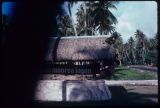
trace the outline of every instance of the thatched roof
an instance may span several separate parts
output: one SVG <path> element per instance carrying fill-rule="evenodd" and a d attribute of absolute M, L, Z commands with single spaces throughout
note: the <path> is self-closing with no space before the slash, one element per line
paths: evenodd
<path fill-rule="evenodd" d="M 56 52 L 56 60 L 106 60 L 113 59 L 113 55 L 114 49 L 108 44 L 105 41 L 107 38 L 103 36 L 104 37 L 100 36 L 81 36 L 79 37 L 62 37 L 59 42 L 58 45 L 57 52 L 54 48 L 57 38 L 58 37 L 54 37 L 50 38 L 50 44 L 51 42 L 46 58 L 46 60 L 52 60 L 52 53 L 55 52 Z"/>

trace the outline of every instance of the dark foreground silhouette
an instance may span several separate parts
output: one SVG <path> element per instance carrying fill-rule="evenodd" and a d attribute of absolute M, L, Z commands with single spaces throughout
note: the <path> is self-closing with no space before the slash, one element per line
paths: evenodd
<path fill-rule="evenodd" d="M 15 20 L 7 30 L 3 32 L 3 34 L 6 38 L 6 40 L 3 45 L 1 60 L 2 58 L 1 84 L 2 82 L 1 88 L 2 92 L 1 93 L 1 99 L 2 104 L 1 105 L 5 107 L 22 107 L 20 108 L 40 105 L 42 105 L 38 103 L 36 105 L 33 100 L 35 86 L 40 74 L 43 72 L 43 67 L 44 67 L 43 63 L 46 47 L 47 49 L 48 37 L 51 34 L 49 33 L 56 34 L 56 16 L 59 12 L 59 7 L 61 3 L 62 2 L 56 2 L 52 0 L 51 1 L 53 2 L 45 2 L 44 0 L 41 2 L 32 2 L 28 0 L 24 0 L 17 2 L 18 3 L 15 10 Z M 104 105 L 103 102 L 98 102 L 94 104 L 100 105 Z M 47 104 L 47 105 L 51 105 L 56 106 L 57 104 L 55 103 Z M 66 105 L 59 102 L 58 105 Z M 71 103 L 73 104 L 80 105 L 76 103 L 75 103 Z M 88 103 L 85 103 L 81 105 L 85 105 Z"/>
<path fill-rule="evenodd" d="M 61 3 L 61 1 L 57 2 L 50 0 L 53 2 L 44 2 L 46 1 L 38 2 L 34 2 L 26 0 L 21 0 L 23 1 L 19 1 L 15 2 L 17 3 L 15 10 L 15 19 L 7 30 L 3 32 L 3 36 L 5 36 L 6 40 L 3 45 L 3 49 L 1 50 L 2 54 L 2 69 L 1 78 L 2 86 L 1 84 L 2 93 L 1 97 L 2 101 L 1 101 L 3 106 L 10 107 L 25 107 L 33 105 L 33 101 L 32 101 L 34 93 L 34 90 L 36 82 L 39 77 L 40 74 L 43 70 L 43 63 L 45 51 L 47 47 L 46 48 L 48 41 L 48 37 L 51 33 L 55 34 L 56 32 L 56 16 L 59 12 L 59 7 Z"/>

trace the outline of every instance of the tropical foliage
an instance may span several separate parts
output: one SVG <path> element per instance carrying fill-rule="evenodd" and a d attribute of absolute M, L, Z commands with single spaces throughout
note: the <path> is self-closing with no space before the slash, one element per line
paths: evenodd
<path fill-rule="evenodd" d="M 101 35 L 104 34 L 112 33 L 114 30 L 114 26 L 112 25 L 117 23 L 117 19 L 116 18 L 109 9 L 111 8 L 116 9 L 116 6 L 115 6 L 113 1 L 99 1 L 97 2 L 96 2 L 93 4 L 94 8 L 93 12 L 94 14 L 93 16 L 95 25 L 99 31 L 99 32 Z"/>
<path fill-rule="evenodd" d="M 58 35 L 63 36 L 73 36 L 74 34 L 73 30 L 74 32 L 74 28 L 73 28 L 71 20 L 69 16 L 67 15 L 65 16 L 61 16 L 61 19 L 58 15 L 57 18 L 58 19 L 59 17 L 59 22 L 57 22 L 58 26 Z"/>
<path fill-rule="evenodd" d="M 118 56 L 121 63 L 121 64 L 128 65 L 136 65 L 134 64 L 143 65 L 157 65 L 158 61 L 158 56 L 157 47 L 158 43 L 157 39 L 157 35 L 154 36 L 156 37 L 150 38 L 148 39 L 144 33 L 140 30 L 137 30 L 134 35 L 135 35 L 135 39 L 131 36 L 126 43 L 123 43 L 121 36 L 119 33 L 115 32 L 111 35 L 112 36 L 105 41 L 110 44 L 115 48 L 117 49 Z"/>
<path fill-rule="evenodd" d="M 76 1 L 71 1 L 67 2 L 68 4 L 68 8 L 69 14 L 73 28 L 75 36 L 77 36 L 77 32 L 74 22 L 71 10 L 71 6 L 72 8 L 73 4 L 76 4 L 78 2 Z"/>
<path fill-rule="evenodd" d="M 113 33 L 115 30 L 115 24 L 117 24 L 117 20 L 115 16 L 113 14 L 109 9 L 116 9 L 116 7 L 113 1 L 83 1 L 83 2 L 78 9 L 77 13 L 76 14 L 77 23 L 75 25 L 73 18 L 72 12 L 71 9 L 74 6 L 72 5 L 77 3 L 77 1 L 68 1 L 67 4 L 69 16 L 71 25 L 72 25 L 73 31 L 72 30 L 74 36 L 93 35 L 91 36 L 95 35 L 95 32 L 99 32 L 99 34 L 104 35 L 102 34 L 108 35 L 106 34 Z M 63 36 L 67 36 L 66 34 L 64 35 L 63 33 Z M 59 27 L 60 28 L 61 28 L 60 24 Z M 69 25 L 65 25 L 67 26 Z M 68 27 L 64 27 L 66 28 Z"/>
<path fill-rule="evenodd" d="M 126 43 L 123 43 L 122 37 L 120 33 L 116 32 L 116 31 L 115 27 L 118 22 L 116 17 L 114 15 L 110 10 L 111 9 L 117 10 L 116 5 L 117 2 L 115 1 L 81 1 L 81 3 L 78 8 L 77 11 L 76 15 L 77 23 L 74 22 L 73 19 L 71 8 L 73 7 L 73 5 L 79 3 L 76 1 L 68 1 L 67 3 L 68 15 L 59 15 L 57 16 L 58 28 L 58 35 L 63 36 L 93 36 L 97 34 L 104 35 L 108 35 L 109 33 L 110 37 L 105 41 L 109 44 L 116 49 L 116 54 L 118 55 L 118 59 L 120 62 L 120 64 L 129 65 L 140 64 L 144 65 L 149 64 L 156 64 L 157 66 L 157 55 L 158 57 L 157 49 L 157 45 L 158 43 L 157 38 L 157 34 L 152 38 L 147 38 L 145 33 L 142 31 L 138 29 L 135 32 L 128 40 Z"/>

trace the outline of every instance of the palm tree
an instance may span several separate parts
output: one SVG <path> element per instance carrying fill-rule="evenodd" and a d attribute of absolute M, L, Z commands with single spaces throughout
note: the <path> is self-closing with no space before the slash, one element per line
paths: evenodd
<path fill-rule="evenodd" d="M 129 49 L 129 51 L 130 59 L 132 64 L 135 64 L 136 62 L 135 49 L 135 42 L 133 38 L 134 37 L 130 37 L 128 40 L 129 47 L 128 45 Z"/>
<path fill-rule="evenodd" d="M 132 36 L 128 39 L 128 42 L 130 47 L 134 47 L 135 46 L 135 42 Z"/>
<path fill-rule="evenodd" d="M 157 49 L 158 44 L 157 35 L 155 36 L 154 37 L 149 39 L 148 42 L 149 46 L 148 44 L 148 52 L 147 57 L 150 62 L 153 63 L 157 64 L 158 63 L 157 60 L 157 56 L 158 56 L 157 52 L 158 54 Z"/>
<path fill-rule="evenodd" d="M 95 29 L 94 18 L 93 19 L 94 12 L 93 12 L 95 8 L 93 5 L 95 3 L 92 1 L 90 1 L 86 3 L 87 11 L 86 20 L 87 24 L 87 28 L 92 32 L 91 36 L 92 35 L 96 34 L 94 33 Z"/>
<path fill-rule="evenodd" d="M 107 38 L 106 42 L 113 46 L 114 47 L 118 47 L 116 45 L 118 44 L 114 44 L 120 41 L 122 41 L 121 34 L 117 32 L 115 32 L 111 34 L 111 37 Z"/>
<path fill-rule="evenodd" d="M 95 2 L 93 5 L 95 8 L 93 12 L 94 14 L 93 19 L 94 17 L 94 22 L 96 27 L 97 25 L 97 31 L 98 29 L 101 35 L 103 34 L 106 34 L 114 32 L 114 28 L 115 29 L 113 25 L 114 24 L 118 23 L 117 22 L 117 19 L 116 18 L 109 9 L 111 8 L 116 9 L 116 6 L 115 6 L 113 1 L 97 1 L 99 2 Z"/>
<path fill-rule="evenodd" d="M 158 43 L 156 36 L 153 38 L 149 39 L 149 49 L 153 49 L 156 50 Z"/>
<path fill-rule="evenodd" d="M 81 31 L 84 31 L 84 35 L 88 34 L 87 33 L 87 31 L 92 31 L 92 36 L 95 30 L 99 30 L 99 31 L 101 35 L 104 34 L 113 33 L 115 31 L 115 27 L 112 25 L 117 23 L 117 19 L 116 18 L 111 12 L 109 9 L 112 8 L 116 9 L 115 5 L 113 3 L 115 2 L 111 1 L 101 1 L 95 2 L 97 1 L 93 2 L 89 1 L 90 2 L 84 2 L 80 7 L 78 10 L 77 14 L 77 18 L 78 24 L 76 25 L 80 28 L 77 29 L 81 28 L 80 32 Z"/>
<path fill-rule="evenodd" d="M 76 12 L 77 18 L 77 23 L 78 21 L 77 26 L 78 35 L 94 35 L 94 26 L 93 17 L 91 16 L 92 14 L 92 10 L 90 6 L 89 8 L 89 4 L 91 4 L 87 2 L 86 9 L 87 13 L 86 16 L 84 10 L 85 12 L 85 10 L 83 6 L 83 5 L 82 3 L 78 9 L 77 14 Z"/>
<path fill-rule="evenodd" d="M 129 44 L 127 43 L 125 43 L 124 46 L 124 58 L 125 64 L 128 64 L 126 65 L 131 64 L 133 64 L 131 62 L 131 58 L 129 54 L 129 46 L 128 48 Z"/>
<path fill-rule="evenodd" d="M 73 28 L 70 17 L 67 15 L 65 16 L 61 16 L 61 19 L 58 23 L 58 35 L 65 36 L 73 36 L 74 34 L 73 30 L 74 32 Z"/>
<path fill-rule="evenodd" d="M 87 18 L 86 9 L 86 1 L 84 1 L 84 13 L 85 17 L 84 15 L 85 19 L 84 22 L 85 34 L 83 35 L 87 35 L 87 22 L 86 24 L 87 21 L 86 16 Z"/>
<path fill-rule="evenodd" d="M 121 66 L 122 59 L 122 55 L 123 45 L 123 41 L 120 33 L 116 32 L 115 32 L 110 36 L 112 37 L 107 38 L 106 42 L 112 46 L 117 50 L 118 58 L 119 62 L 120 60 L 120 64 Z"/>
<path fill-rule="evenodd" d="M 140 30 L 138 30 L 135 32 L 135 36 L 137 40 L 137 46 L 136 44 L 138 55 L 142 60 L 142 64 L 145 64 L 145 58 L 147 51 L 146 45 L 147 41 L 146 35 Z"/>
<path fill-rule="evenodd" d="M 80 5 L 80 8 L 79 6 L 78 10 L 76 14 L 77 18 L 77 27 L 78 35 L 80 35 L 83 30 L 84 32 L 85 27 L 84 29 L 84 19 L 85 21 L 84 16 L 85 16 L 84 13 L 84 9 L 82 5 Z"/>
<path fill-rule="evenodd" d="M 127 59 L 129 58 L 126 45 L 128 44 L 122 44 L 122 46 L 120 50 L 121 52 L 122 58 L 122 62 L 125 66 L 126 65 L 128 60 Z"/>
<path fill-rule="evenodd" d="M 77 36 L 77 32 L 76 29 L 73 18 L 71 10 L 71 8 L 73 5 L 74 4 L 78 2 L 76 1 L 69 1 L 68 4 L 68 9 L 69 13 L 72 23 L 73 28 L 74 30 L 75 36 Z"/>

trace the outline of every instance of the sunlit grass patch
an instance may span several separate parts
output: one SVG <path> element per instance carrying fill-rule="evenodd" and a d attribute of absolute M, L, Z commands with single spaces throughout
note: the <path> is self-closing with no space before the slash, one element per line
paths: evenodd
<path fill-rule="evenodd" d="M 157 73 L 153 72 L 148 72 L 144 71 L 142 72 L 138 70 L 129 69 L 129 68 L 122 66 L 118 67 L 115 69 L 115 73 L 108 79 L 115 80 L 153 80 L 157 79 Z"/>

